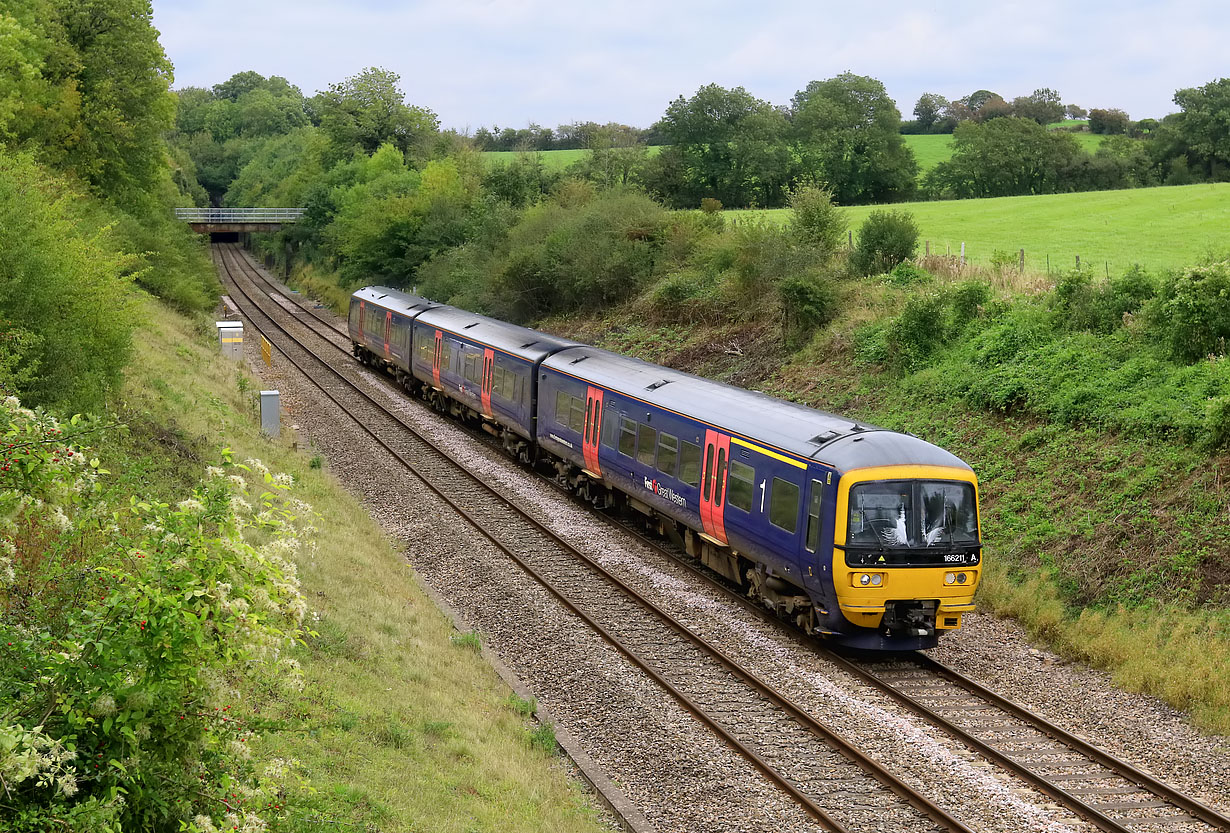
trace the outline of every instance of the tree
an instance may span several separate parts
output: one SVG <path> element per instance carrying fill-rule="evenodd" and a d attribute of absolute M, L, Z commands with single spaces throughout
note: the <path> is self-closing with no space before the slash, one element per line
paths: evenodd
<path fill-rule="evenodd" d="M 953 152 L 950 159 L 937 165 L 927 176 L 926 185 L 933 194 L 961 198 L 1053 193 L 1070 187 L 1073 183 L 1065 181 L 1065 174 L 1079 167 L 1081 159 L 1086 156 L 1072 135 L 1065 132 L 1052 132 L 1033 121 L 1014 117 L 1005 117 L 980 124 L 968 122 L 958 125 L 953 135 Z"/>
<path fill-rule="evenodd" d="M 1088 121 L 1090 132 L 1097 134 L 1120 134 L 1126 132 L 1130 121 L 1128 114 L 1121 109 L 1104 109 L 1094 108 L 1089 111 Z"/>
<path fill-rule="evenodd" d="M 715 197 L 728 206 L 771 205 L 780 203 L 791 174 L 791 157 L 786 141 L 787 125 L 785 115 L 767 102 L 756 98 L 741 87 L 728 90 L 714 83 L 700 88 L 692 98 L 679 97 L 669 105 L 661 123 L 662 131 L 672 145 L 676 146 L 682 158 L 684 178 L 682 191 L 674 195 L 672 201 L 679 205 L 697 205 L 702 197 Z"/>
<path fill-rule="evenodd" d="M 791 136 L 804 173 L 828 184 L 839 202 L 848 204 L 898 199 L 913 191 L 918 170 L 917 162 L 899 133 L 900 113 L 880 81 L 846 72 L 827 81 L 814 81 L 793 97 L 791 109 Z"/>
<path fill-rule="evenodd" d="M 935 125 L 941 118 L 949 103 L 944 96 L 933 93 L 924 93 L 919 98 L 915 105 L 913 113 L 921 130 L 925 132 Z"/>
<path fill-rule="evenodd" d="M 1068 119 L 1085 119 L 1088 115 L 1088 111 L 1084 108 L 1074 104 L 1070 104 L 1065 106 L 1065 113 Z"/>
<path fill-rule="evenodd" d="M 394 72 L 377 68 L 370 68 L 331 87 L 319 97 L 321 127 L 339 155 L 346 156 L 357 148 L 370 155 L 387 142 L 415 159 L 423 159 L 428 145 L 438 132 L 438 120 L 434 113 L 426 109 L 407 105 L 399 87 L 400 77 Z"/>
<path fill-rule="evenodd" d="M 1031 119 L 1040 124 L 1045 125 L 1063 120 L 1065 109 L 1058 91 L 1048 88 L 1039 88 L 1028 96 L 1023 96 L 1015 98 L 1012 103 L 1013 115 L 1023 118 Z"/>
<path fill-rule="evenodd" d="M 1174 122 L 1175 130 L 1185 146 L 1189 164 L 1201 168 L 1206 175 L 1213 175 L 1215 168 L 1230 168 L 1230 79 L 1224 78 L 1206 84 L 1198 88 L 1178 89 L 1173 100 L 1182 108 Z"/>
<path fill-rule="evenodd" d="M 168 171 L 162 136 L 171 126 L 176 102 L 169 92 L 171 69 L 152 25 L 152 10 L 148 0 L 9 0 L 0 19 L 0 73 L 13 79 L 0 94 L 0 140 L 19 146 L 37 147 L 42 160 L 60 169 L 70 169 L 95 192 L 126 208 L 144 208 Z"/>

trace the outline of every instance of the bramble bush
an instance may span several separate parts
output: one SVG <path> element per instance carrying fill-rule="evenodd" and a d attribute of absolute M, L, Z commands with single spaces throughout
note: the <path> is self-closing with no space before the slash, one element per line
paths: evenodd
<path fill-rule="evenodd" d="M 0 725 L 1 827 L 15 833 L 49 830 L 114 833 L 124 830 L 176 829 L 210 833 L 219 829 L 258 832 L 277 829 L 285 817 L 286 763 L 257 769 L 247 749 L 254 736 L 268 727 L 240 693 L 256 674 L 296 683 L 299 670 L 287 650 L 308 635 L 294 559 L 311 530 L 312 509 L 288 495 L 290 476 L 272 474 L 256 460 L 213 467 L 191 495 L 173 505 L 133 497 L 123 506 L 106 501 L 99 480 L 107 474 L 86 443 L 107 427 L 77 416 L 66 422 L 24 408 L 11 396 L 0 407 Z"/>

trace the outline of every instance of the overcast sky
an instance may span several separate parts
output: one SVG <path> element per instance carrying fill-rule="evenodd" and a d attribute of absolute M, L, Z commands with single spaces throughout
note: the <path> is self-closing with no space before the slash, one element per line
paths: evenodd
<path fill-rule="evenodd" d="M 372 65 L 399 72 L 408 102 L 435 110 L 444 126 L 471 131 L 482 125 L 523 127 L 531 121 L 550 127 L 573 121 L 617 121 L 644 128 L 659 118 L 670 101 L 709 82 L 744 87 L 757 96 L 782 105 L 809 82 L 849 71 L 881 79 L 907 119 L 920 93 L 937 92 L 952 98 L 986 87 L 1010 99 L 1044 86 L 1058 90 L 1066 103 L 1126 109 L 1133 118 L 1159 117 L 1176 109 L 1171 100 L 1176 89 L 1200 85 L 1230 73 L 1230 4 L 1222 0 L 1121 0 L 1117 2 L 881 0 L 801 2 L 694 0 L 493 0 L 154 0 L 155 22 L 176 72 L 176 86 L 211 86 L 244 69 L 285 76 L 309 95 Z"/>

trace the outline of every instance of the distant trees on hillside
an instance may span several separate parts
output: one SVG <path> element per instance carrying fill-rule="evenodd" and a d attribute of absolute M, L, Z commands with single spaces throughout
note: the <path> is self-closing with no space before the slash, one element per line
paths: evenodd
<path fill-rule="evenodd" d="M 662 143 L 660 135 L 652 128 L 642 129 L 615 122 L 601 124 L 591 121 L 563 124 L 553 130 L 532 122 L 525 128 L 478 127 L 472 138 L 475 148 L 481 151 L 538 151 L 580 149 L 591 149 L 594 145 L 609 141 L 609 137 L 614 136 L 620 141 L 650 145 Z"/>
<path fill-rule="evenodd" d="M 1019 96 L 1008 102 L 998 93 L 983 88 L 965 96 L 950 100 L 939 94 L 930 92 L 922 94 L 915 105 L 914 120 L 902 124 L 901 133 L 952 133 L 959 124 L 966 122 L 986 122 L 996 118 L 1011 116 L 1029 119 L 1044 125 L 1063 120 L 1071 111 L 1082 114 L 1071 118 L 1083 118 L 1084 109 L 1073 105 L 1064 105 L 1058 92 L 1049 88 L 1040 88 L 1025 96 Z"/>

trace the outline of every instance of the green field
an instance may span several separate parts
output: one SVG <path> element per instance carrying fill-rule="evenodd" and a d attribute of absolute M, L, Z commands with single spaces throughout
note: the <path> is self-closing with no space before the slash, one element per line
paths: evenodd
<path fill-rule="evenodd" d="M 996 250 L 1012 252 L 1025 248 L 1027 269 L 1046 271 L 1048 254 L 1051 269 L 1072 267 L 1078 254 L 1084 264 L 1118 273 L 1136 262 L 1148 268 L 1181 267 L 1212 251 L 1230 253 L 1230 183 L 971 200 L 910 203 L 888 207 L 911 212 L 918 223 L 922 240 L 930 240 L 933 253 L 958 252 L 964 240 L 969 261 L 986 264 Z M 761 216 L 775 222 L 785 222 L 789 209 L 724 212 L 729 219 Z M 856 228 L 876 206 L 858 206 L 845 208 L 852 228 Z"/>
<path fill-rule="evenodd" d="M 508 164 L 524 153 L 531 153 L 540 159 L 547 170 L 560 170 L 575 162 L 584 158 L 589 151 L 585 149 L 569 149 L 565 150 L 533 151 L 491 151 L 483 153 L 484 161 L 488 164 L 494 164 L 499 163 Z"/>
<path fill-rule="evenodd" d="M 950 158 L 952 151 L 950 134 L 908 134 L 903 136 L 906 144 L 914 153 L 919 165 L 920 173 L 924 174 L 937 164 Z M 1104 136 L 1087 133 L 1075 133 L 1074 136 L 1083 149 L 1090 153 L 1095 153 L 1104 138 Z"/>
<path fill-rule="evenodd" d="M 947 160 L 951 155 L 951 134 L 907 134 L 902 137 L 907 145 L 913 152 L 918 162 L 920 173 L 925 173 L 939 163 Z"/>

